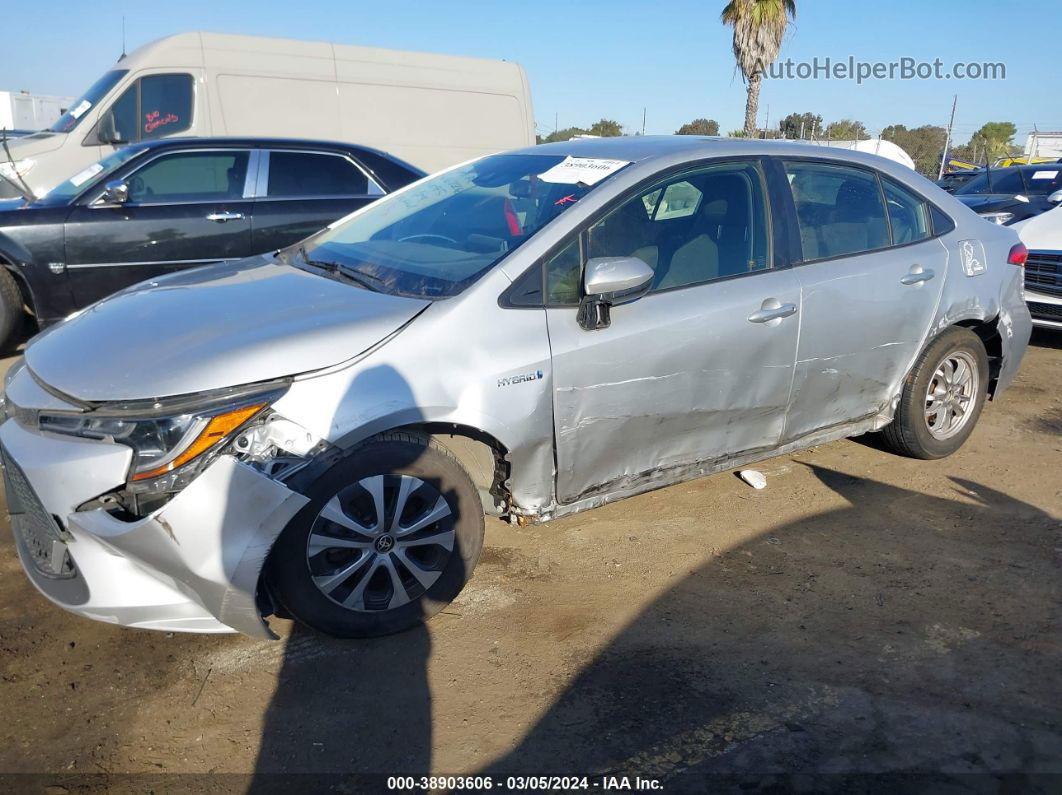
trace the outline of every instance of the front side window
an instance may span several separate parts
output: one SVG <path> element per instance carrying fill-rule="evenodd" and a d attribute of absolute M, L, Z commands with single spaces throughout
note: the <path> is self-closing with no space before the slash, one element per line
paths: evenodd
<path fill-rule="evenodd" d="M 891 226 L 893 244 L 900 245 L 929 238 L 931 234 L 928 208 L 925 201 L 888 179 L 881 179 Z"/>
<path fill-rule="evenodd" d="M 378 200 L 345 221 L 306 241 L 295 265 L 321 265 L 348 275 L 354 281 L 381 292 L 426 298 L 456 295 L 626 164 L 618 161 L 585 161 L 588 165 L 581 168 L 581 159 L 545 154 L 507 154 L 490 156 L 425 179 L 411 187 Z M 580 180 L 595 167 L 604 173 L 594 173 L 589 183 Z"/>
<path fill-rule="evenodd" d="M 53 132 L 69 132 L 76 128 L 88 112 L 93 107 L 127 74 L 129 70 L 113 70 L 106 73 L 95 82 L 82 96 L 78 98 L 62 116 L 48 129 Z"/>
<path fill-rule="evenodd" d="M 793 195 L 805 261 L 836 257 L 880 249 L 890 244 L 886 213 L 877 179 L 874 173 L 855 168 L 815 162 L 790 162 L 784 164 Z"/>
<path fill-rule="evenodd" d="M 676 177 L 655 186 L 627 201 L 588 230 L 588 258 L 630 256 L 640 258 L 654 270 L 653 291 L 703 283 L 769 268 L 768 216 L 763 181 L 758 165 L 749 161 L 722 164 Z M 550 284 L 549 291 L 553 297 L 554 287 Z"/>
<path fill-rule="evenodd" d="M 194 80 L 190 74 L 162 74 L 142 77 L 127 89 L 100 119 L 98 131 L 99 141 L 107 143 L 130 143 L 170 136 L 189 129 L 192 122 L 194 98 Z"/>
<path fill-rule="evenodd" d="M 193 95 L 193 77 L 187 74 L 166 74 L 142 77 L 140 81 L 140 106 L 139 123 L 141 140 L 148 140 L 170 135 L 189 129 L 192 119 Z"/>
<path fill-rule="evenodd" d="M 1048 195 L 1062 188 L 1062 170 L 1056 165 L 1049 164 L 1046 166 L 1033 169 L 1027 169 L 1024 174 L 1027 185 L 1026 196 L 1039 196 Z"/>
<path fill-rule="evenodd" d="M 157 158 L 133 173 L 127 180 L 129 187 L 129 202 L 139 204 L 152 204 L 221 201 L 239 199 L 243 195 L 249 156 L 248 151 L 203 151 L 174 153 Z"/>
<path fill-rule="evenodd" d="M 371 193 L 378 195 L 383 192 L 373 182 L 371 192 L 369 178 L 349 160 L 341 156 L 321 153 L 276 151 L 270 151 L 267 193 L 269 197 L 298 197 L 363 195 Z"/>

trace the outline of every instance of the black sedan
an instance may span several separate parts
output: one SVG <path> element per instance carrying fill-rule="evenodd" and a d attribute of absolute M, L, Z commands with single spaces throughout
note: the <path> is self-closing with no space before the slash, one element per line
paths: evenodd
<path fill-rule="evenodd" d="M 26 306 L 42 328 L 128 285 L 175 270 L 254 255 L 288 246 L 379 197 L 425 176 L 421 170 L 377 150 L 337 143 L 280 139 L 161 139 L 120 149 L 41 196 L 0 202 L 0 345 L 8 344 L 18 334 Z"/>
<path fill-rule="evenodd" d="M 976 177 L 954 191 L 953 195 L 980 215 L 998 224 L 1009 225 L 1041 213 L 1055 206 L 1049 199 L 1062 188 L 1062 163 L 1048 163 L 1029 166 L 1014 166 L 996 169 L 986 169 Z"/>

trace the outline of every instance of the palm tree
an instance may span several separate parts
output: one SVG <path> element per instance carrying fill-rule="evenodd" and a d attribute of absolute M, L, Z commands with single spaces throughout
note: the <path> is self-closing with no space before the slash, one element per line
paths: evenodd
<path fill-rule="evenodd" d="M 785 31 L 790 19 L 796 17 L 795 0 L 729 0 L 721 15 L 722 23 L 733 27 L 733 52 L 747 85 L 747 99 L 744 130 L 747 137 L 755 134 L 759 95 L 763 73 L 778 56 Z"/>

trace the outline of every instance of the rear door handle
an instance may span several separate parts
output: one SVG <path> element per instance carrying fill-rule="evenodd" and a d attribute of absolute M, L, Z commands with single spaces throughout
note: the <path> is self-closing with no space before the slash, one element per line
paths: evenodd
<path fill-rule="evenodd" d="M 211 213 L 206 216 L 206 219 L 214 222 L 223 223 L 232 220 L 240 220 L 244 218 L 244 214 L 237 212 L 229 212 L 217 212 Z"/>
<path fill-rule="evenodd" d="M 754 323 L 767 323 L 774 320 L 779 320 L 791 316 L 797 312 L 797 306 L 792 303 L 779 303 L 773 299 L 768 299 L 762 308 L 748 316 L 748 321 Z M 775 306 L 769 306 L 772 302 Z"/>
<path fill-rule="evenodd" d="M 901 284 L 908 285 L 912 285 L 922 283 L 931 280 L 935 275 L 934 271 L 930 269 L 924 269 L 920 266 L 914 265 L 908 273 L 900 279 Z"/>

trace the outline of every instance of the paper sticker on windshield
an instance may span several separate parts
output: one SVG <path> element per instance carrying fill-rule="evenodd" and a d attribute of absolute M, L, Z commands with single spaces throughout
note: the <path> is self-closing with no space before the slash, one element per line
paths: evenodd
<path fill-rule="evenodd" d="M 99 173 L 103 170 L 103 166 L 98 163 L 95 163 L 70 178 L 70 182 L 76 187 L 79 187 L 91 178 Z"/>
<path fill-rule="evenodd" d="M 550 183 L 593 185 L 629 164 L 630 161 L 594 158 L 586 158 L 567 156 L 565 160 L 538 176 L 539 180 Z"/>
<path fill-rule="evenodd" d="M 76 119 L 79 119 L 84 113 L 88 111 L 92 103 L 87 100 L 82 100 L 76 107 L 69 111 L 71 116 Z"/>
<path fill-rule="evenodd" d="M 973 239 L 960 241 L 959 246 L 960 261 L 964 272 L 967 276 L 975 276 L 984 273 L 986 269 L 986 259 L 983 245 L 980 240 Z"/>
<path fill-rule="evenodd" d="M 1032 175 L 1032 179 L 1036 180 L 1039 179 L 1054 179 L 1059 174 L 1058 170 L 1038 170 Z"/>

